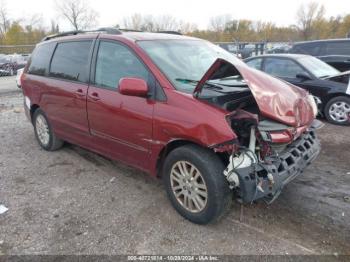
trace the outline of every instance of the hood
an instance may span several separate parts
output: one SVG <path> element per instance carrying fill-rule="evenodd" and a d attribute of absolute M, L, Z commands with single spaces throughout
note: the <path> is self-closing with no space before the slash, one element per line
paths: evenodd
<path fill-rule="evenodd" d="M 349 84 L 350 72 L 350 71 L 345 71 L 347 72 L 343 72 L 336 75 L 325 77 L 321 79 L 331 81 L 347 84 Z"/>
<path fill-rule="evenodd" d="M 233 64 L 223 59 L 219 58 L 213 64 L 198 83 L 194 91 L 194 95 L 196 98 L 207 81 L 234 75 L 234 73 L 239 73 L 244 79 L 251 91 L 259 108 L 261 114 L 266 117 L 288 125 L 297 127 L 306 125 L 311 123 L 314 119 L 312 107 L 308 101 L 308 93 L 302 89 L 257 70 L 251 68 L 244 64 Z"/>

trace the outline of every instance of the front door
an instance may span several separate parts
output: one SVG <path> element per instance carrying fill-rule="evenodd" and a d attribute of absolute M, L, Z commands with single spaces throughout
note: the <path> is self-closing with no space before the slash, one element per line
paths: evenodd
<path fill-rule="evenodd" d="M 122 95 L 118 91 L 118 84 L 120 79 L 124 77 L 136 77 L 144 79 L 148 81 L 151 76 L 149 72 L 136 55 L 126 46 L 116 41 L 100 41 L 98 47 L 94 68 L 92 73 L 93 79 L 88 91 L 87 108 L 89 125 L 91 134 L 96 142 L 97 149 L 125 162 L 146 170 L 148 169 L 148 161 L 150 154 L 150 145 L 152 137 L 152 127 L 153 101 L 146 98 Z"/>

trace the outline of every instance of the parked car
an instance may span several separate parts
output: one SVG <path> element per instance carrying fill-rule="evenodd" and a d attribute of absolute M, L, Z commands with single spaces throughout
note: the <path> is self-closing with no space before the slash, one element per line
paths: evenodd
<path fill-rule="evenodd" d="M 350 39 L 333 39 L 329 40 L 323 40 L 303 42 L 295 43 L 288 53 L 297 54 L 306 54 L 314 56 L 343 72 L 350 70 Z"/>
<path fill-rule="evenodd" d="M 261 70 L 269 74 L 280 78 L 290 83 L 298 86 L 307 90 L 312 94 L 320 99 L 322 103 L 319 106 L 320 111 L 327 119 L 331 123 L 342 125 L 350 125 L 350 88 L 349 79 L 350 71 L 346 73 L 343 73 L 314 57 L 306 55 L 280 54 L 278 55 L 267 55 L 259 56 L 245 60 L 248 65 L 256 69 Z"/>
<path fill-rule="evenodd" d="M 289 45 L 278 45 L 280 46 L 276 46 L 268 50 L 267 51 L 268 54 L 276 54 L 289 53 L 289 52 L 291 48 Z"/>
<path fill-rule="evenodd" d="M 25 67 L 26 64 L 28 59 L 28 56 L 21 55 L 17 54 L 12 54 L 14 55 L 7 55 L 0 57 L 0 76 L 3 75 L 8 75 L 12 76 L 16 74 L 17 74 L 17 70 Z"/>
<path fill-rule="evenodd" d="M 114 29 L 103 29 L 93 32 L 72 32 L 49 37 L 37 45 L 22 76 L 22 87 L 26 114 L 32 123 L 37 141 L 42 148 L 49 151 L 58 150 L 67 141 L 138 168 L 163 179 L 168 196 L 175 209 L 183 216 L 193 222 L 203 224 L 215 221 L 230 205 L 234 192 L 244 204 L 261 199 L 274 201 L 284 186 L 303 171 L 308 164 L 319 154 L 320 146 L 315 131 L 321 124 L 315 119 L 317 108 L 312 96 L 305 91 L 258 71 L 252 69 L 223 49 L 209 42 L 194 38 L 171 34 L 132 32 L 124 32 Z"/>

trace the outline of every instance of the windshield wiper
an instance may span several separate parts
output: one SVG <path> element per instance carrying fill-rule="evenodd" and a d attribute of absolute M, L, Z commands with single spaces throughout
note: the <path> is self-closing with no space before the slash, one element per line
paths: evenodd
<path fill-rule="evenodd" d="M 198 80 L 186 79 L 182 78 L 176 78 L 175 80 L 182 83 L 187 84 L 196 84 L 200 81 Z"/>
<path fill-rule="evenodd" d="M 217 91 L 218 92 L 221 92 L 219 91 L 224 89 L 218 84 L 213 83 L 209 83 L 210 80 L 208 80 L 205 84 L 205 88 Z M 187 84 L 193 84 L 197 85 L 199 81 L 198 80 L 186 79 L 180 78 L 176 78 L 175 80 L 182 83 Z M 220 93 L 225 93 L 227 92 L 222 92 Z"/>
<path fill-rule="evenodd" d="M 326 78 L 331 76 L 329 75 L 322 75 L 324 76 L 320 76 L 320 78 Z"/>

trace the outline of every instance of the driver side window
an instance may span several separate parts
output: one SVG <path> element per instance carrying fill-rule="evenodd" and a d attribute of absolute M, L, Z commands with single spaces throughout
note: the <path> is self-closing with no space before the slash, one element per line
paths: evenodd
<path fill-rule="evenodd" d="M 146 82 L 148 79 L 149 72 L 132 51 L 124 45 L 112 42 L 105 41 L 101 41 L 99 46 L 96 63 L 95 76 L 95 85 L 98 86 L 110 89 L 116 89 L 118 85 L 120 79 L 124 77 L 135 77 L 144 79 Z"/>
<path fill-rule="evenodd" d="M 267 73 L 277 77 L 296 78 L 297 74 L 304 73 L 305 73 L 303 69 L 303 68 L 293 61 L 288 59 L 270 58 L 266 58 L 264 67 L 264 71 Z"/>

